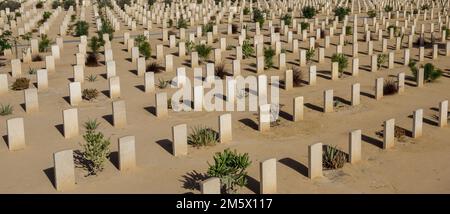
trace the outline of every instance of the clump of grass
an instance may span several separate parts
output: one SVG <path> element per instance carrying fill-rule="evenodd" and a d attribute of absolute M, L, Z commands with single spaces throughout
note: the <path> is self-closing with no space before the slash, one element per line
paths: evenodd
<path fill-rule="evenodd" d="M 151 63 L 147 65 L 146 70 L 147 72 L 151 72 L 158 73 L 163 72 L 163 67 L 156 62 L 151 62 Z"/>
<path fill-rule="evenodd" d="M 96 120 L 98 119 L 89 119 L 83 124 L 85 125 L 83 125 L 87 132 L 91 131 L 95 131 L 100 125 L 101 123 Z"/>
<path fill-rule="evenodd" d="M 216 65 L 215 68 L 215 76 L 220 77 L 218 78 L 224 79 L 228 74 L 228 72 L 223 63 Z"/>
<path fill-rule="evenodd" d="M 249 40 L 245 40 L 243 41 L 242 50 L 243 58 L 247 58 L 251 56 L 254 52 L 254 49 L 252 45 Z"/>
<path fill-rule="evenodd" d="M 201 61 L 206 62 L 209 58 L 210 55 L 212 51 L 212 47 L 205 44 L 200 44 L 196 46 L 195 49 L 198 54 L 198 56 L 203 60 Z"/>
<path fill-rule="evenodd" d="M 29 74 L 32 75 L 36 74 L 37 72 L 38 71 L 34 68 L 32 68 L 30 67 L 28 71 Z"/>
<path fill-rule="evenodd" d="M 346 155 L 346 154 L 338 149 L 337 146 L 324 146 L 323 155 L 322 153 L 323 163 L 323 167 L 326 169 L 335 169 L 342 168 L 347 160 Z"/>
<path fill-rule="evenodd" d="M 273 58 L 275 55 L 275 50 L 271 47 L 269 46 L 268 48 L 264 47 L 264 58 L 265 66 L 267 69 L 272 68 L 274 63 L 273 62 Z"/>
<path fill-rule="evenodd" d="M 302 83 L 303 74 L 299 67 L 293 67 L 293 83 L 294 87 L 300 87 Z"/>
<path fill-rule="evenodd" d="M 398 87 L 396 81 L 392 79 L 388 79 L 384 81 L 383 90 L 383 94 L 386 95 L 392 95 L 396 93 L 397 93 L 398 89 Z"/>
<path fill-rule="evenodd" d="M 95 82 L 97 79 L 97 75 L 91 74 L 85 79 L 88 80 L 90 82 Z"/>
<path fill-rule="evenodd" d="M 398 126 L 395 126 L 394 131 L 394 136 L 398 141 L 402 142 L 406 140 L 405 137 L 406 139 L 406 131 L 405 129 Z"/>
<path fill-rule="evenodd" d="M 195 146 L 193 147 L 198 147 L 212 145 L 216 144 L 219 141 L 217 132 L 209 128 L 201 126 L 197 126 L 199 127 L 195 127 L 192 129 L 192 133 L 188 136 L 188 144 Z"/>
<path fill-rule="evenodd" d="M 388 56 L 385 54 L 380 54 L 379 56 L 378 54 L 377 61 L 377 68 L 380 69 L 381 69 L 384 64 L 386 63 L 387 59 Z"/>
<path fill-rule="evenodd" d="M 84 89 L 82 92 L 82 97 L 86 100 L 90 101 L 97 98 L 97 97 L 99 93 L 97 89 L 94 89 L 90 88 L 88 89 Z"/>
<path fill-rule="evenodd" d="M 158 78 L 158 88 L 163 89 L 167 88 L 169 84 L 169 82 L 165 80 L 160 78 L 159 80 Z"/>
<path fill-rule="evenodd" d="M 9 115 L 13 113 L 13 109 L 12 105 L 8 104 L 5 105 L 1 104 L 0 104 L 0 116 L 4 116 Z"/>
<path fill-rule="evenodd" d="M 34 56 L 33 55 L 32 60 L 33 62 L 42 61 L 43 61 L 43 59 L 41 55 L 38 54 Z"/>
<path fill-rule="evenodd" d="M 29 87 L 30 80 L 27 78 L 21 77 L 23 78 L 17 78 L 11 87 L 13 91 L 14 90 L 18 91 L 21 90 L 28 89 Z"/>

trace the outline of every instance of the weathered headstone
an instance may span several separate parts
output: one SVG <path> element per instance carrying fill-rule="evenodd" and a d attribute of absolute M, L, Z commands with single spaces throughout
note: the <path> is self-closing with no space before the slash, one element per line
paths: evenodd
<path fill-rule="evenodd" d="M 384 121 L 383 140 L 383 149 L 388 149 L 393 147 L 394 146 L 395 136 L 395 119 L 390 119 L 385 121 Z"/>
<path fill-rule="evenodd" d="M 126 110 L 126 105 L 124 100 L 117 100 L 119 101 L 114 101 L 112 104 L 113 117 L 113 121 L 114 127 L 119 128 L 123 128 L 125 127 L 127 123 Z"/>
<path fill-rule="evenodd" d="M 156 109 L 155 109 L 157 118 L 158 117 L 166 117 L 168 114 L 168 106 L 167 93 L 163 92 L 161 92 L 155 94 L 156 105 Z"/>
<path fill-rule="evenodd" d="M 276 171 L 277 160 L 274 158 L 272 158 L 267 160 L 260 162 L 260 194 L 273 194 L 277 192 L 277 169 Z"/>
<path fill-rule="evenodd" d="M 75 106 L 76 106 L 82 101 L 81 86 L 80 82 L 71 82 L 73 83 L 69 83 L 69 89 L 70 105 Z"/>
<path fill-rule="evenodd" d="M 173 140 L 172 145 L 172 151 L 174 156 L 178 156 L 187 155 L 187 125 L 185 124 L 181 124 L 179 125 L 173 126 L 172 131 L 172 136 Z"/>
<path fill-rule="evenodd" d="M 421 136 L 422 136 L 423 117 L 423 109 L 418 109 L 413 112 L 413 123 L 412 136 L 413 138 L 417 138 Z"/>
<path fill-rule="evenodd" d="M 78 112 L 79 111 L 75 108 L 71 108 L 73 109 L 69 109 L 63 110 L 63 119 L 64 137 L 67 139 L 78 136 L 79 134 Z"/>
<path fill-rule="evenodd" d="M 25 138 L 24 123 L 24 119 L 22 118 L 13 118 L 6 120 L 7 124 L 7 136 L 9 150 L 12 151 L 20 150 L 25 148 Z"/>
<path fill-rule="evenodd" d="M 448 100 L 444 100 L 439 103 L 439 121 L 438 125 L 439 127 L 443 127 L 447 126 L 448 116 Z"/>
<path fill-rule="evenodd" d="M 24 90 L 25 104 L 26 111 L 27 113 L 31 113 L 39 111 L 38 97 L 38 93 L 36 88 L 30 88 Z"/>
<path fill-rule="evenodd" d="M 323 94 L 324 104 L 323 111 L 326 113 L 333 112 L 333 102 L 334 104 L 333 90 L 331 89 L 329 90 L 325 90 Z"/>
<path fill-rule="evenodd" d="M 119 97 L 120 97 L 120 80 L 119 76 L 115 76 L 108 79 L 109 86 L 109 95 L 111 99 L 115 99 Z"/>
<path fill-rule="evenodd" d="M 361 130 L 355 130 L 349 133 L 349 162 L 353 164 L 360 161 L 361 159 Z"/>
<path fill-rule="evenodd" d="M 58 191 L 66 191 L 73 190 L 75 187 L 75 168 L 73 155 L 73 151 L 71 150 L 66 150 L 54 153 L 53 157 L 54 163 L 54 176 L 55 186 Z"/>
<path fill-rule="evenodd" d="M 209 178 L 206 180 L 201 182 L 200 185 L 200 190 L 202 194 L 221 194 L 221 183 L 220 178 L 214 177 L 210 178 Z"/>
<path fill-rule="evenodd" d="M 131 170 L 135 168 L 136 166 L 136 161 L 135 140 L 135 136 L 127 136 L 119 138 L 118 143 L 118 150 L 119 156 L 118 154 L 119 169 L 122 171 Z"/>
<path fill-rule="evenodd" d="M 227 113 L 220 116 L 219 117 L 219 135 L 220 143 L 226 143 L 231 141 L 232 139 L 232 125 L 231 114 Z"/>
<path fill-rule="evenodd" d="M 317 177 L 322 177 L 322 143 L 319 142 L 308 146 L 308 156 L 309 160 L 308 167 L 308 176 L 311 180 Z"/>

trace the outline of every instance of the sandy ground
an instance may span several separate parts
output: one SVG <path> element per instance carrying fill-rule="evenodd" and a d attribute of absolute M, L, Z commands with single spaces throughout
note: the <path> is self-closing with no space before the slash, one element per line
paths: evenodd
<path fill-rule="evenodd" d="M 137 66 L 126 60 L 132 53 L 127 53 L 121 39 L 113 39 L 113 51 L 121 84 L 121 98 L 126 101 L 128 126 L 122 129 L 114 128 L 110 122 L 112 112 L 111 101 L 108 97 L 108 82 L 105 78 L 106 66 L 85 67 L 85 75 L 98 74 L 97 82 L 83 82 L 82 88 L 95 88 L 103 92 L 95 102 L 84 101 L 78 108 L 80 125 L 89 118 L 97 118 L 101 123 L 100 130 L 111 139 L 111 161 L 106 164 L 104 171 L 97 176 L 85 177 L 86 172 L 81 169 L 76 170 L 76 188 L 73 193 L 199 193 L 196 182 L 203 179 L 214 154 L 227 148 L 249 153 L 252 163 L 249 169 L 249 184 L 238 192 L 245 193 L 259 193 L 259 162 L 269 158 L 277 158 L 278 193 L 450 193 L 450 160 L 450 127 L 440 128 L 436 126 L 437 107 L 439 102 L 450 98 L 449 58 L 441 55 L 432 63 L 448 73 L 434 83 L 428 83 L 422 88 L 415 88 L 414 82 L 407 80 L 405 92 L 400 95 L 387 96 L 378 101 L 372 98 L 375 78 L 380 77 L 388 78 L 401 72 L 412 75 L 407 66 L 403 66 L 403 49 L 396 52 L 395 69 L 383 69 L 375 73 L 369 71 L 370 60 L 365 41 L 359 41 L 360 75 L 356 77 L 346 75 L 339 80 L 333 81 L 329 78 L 330 57 L 334 52 L 339 37 L 333 37 L 331 47 L 327 49 L 325 63 L 318 64 L 317 85 L 299 87 L 289 91 L 280 90 L 280 102 L 284 105 L 280 124 L 266 133 L 258 133 L 256 112 L 232 112 L 233 128 L 233 142 L 199 149 L 190 148 L 186 157 L 175 157 L 170 154 L 171 126 L 184 123 L 190 128 L 199 125 L 206 125 L 218 131 L 218 116 L 225 112 L 169 112 L 169 118 L 157 119 L 149 109 L 155 105 L 154 94 L 145 94 L 142 90 L 144 80 L 133 72 Z M 62 110 L 71 108 L 66 99 L 68 95 L 68 85 L 72 77 L 72 66 L 75 62 L 76 43 L 65 43 L 61 54 L 62 58 L 56 62 L 56 73 L 49 73 L 49 90 L 39 93 L 40 112 L 28 114 L 23 109 L 24 98 L 23 91 L 12 91 L 0 97 L 0 103 L 14 105 L 14 114 L 0 118 L 0 150 L 0 193 L 58 193 L 53 186 L 53 153 L 65 149 L 79 149 L 83 139 L 81 135 L 66 141 L 61 133 L 62 119 Z M 346 164 L 342 169 L 326 171 L 323 178 L 311 180 L 307 178 L 308 145 L 319 142 L 329 145 L 336 145 L 344 151 L 348 151 L 348 133 L 355 129 L 361 129 L 363 134 L 362 161 L 356 164 Z M 383 121 L 392 118 L 396 118 L 396 125 L 412 131 L 412 112 L 420 108 L 424 109 L 424 135 L 416 140 L 406 136 L 405 142 L 396 142 L 395 147 L 388 151 L 380 149 L 382 139 L 374 133 L 381 130 Z M 121 172 L 116 168 L 118 138 L 127 135 L 136 135 L 137 169 L 132 172 Z M 334 95 L 350 102 L 351 84 L 361 83 L 361 105 L 354 107 L 345 104 L 332 113 L 321 113 L 323 90 L 334 89 Z M 15 152 L 8 151 L 6 140 L 6 120 L 15 117 L 24 117 L 27 149 Z M 293 123 L 289 120 L 292 110 L 292 99 L 297 96 L 305 96 L 305 120 Z M 166 41 L 164 51 L 175 55 L 175 68 L 189 62 L 190 57 L 177 57 L 177 48 L 169 49 Z M 254 58 L 242 61 L 242 75 L 254 75 Z M 44 68 L 44 61 L 22 65 L 23 74 L 35 83 L 37 78 L 27 74 L 28 68 Z M 55 39 L 65 12 L 51 26 L 49 36 Z M 298 64 L 298 56 L 289 52 L 290 47 L 283 43 L 287 50 L 288 67 Z M 92 9 L 88 8 L 86 12 L 87 19 L 90 23 L 90 35 L 96 34 Z M 234 57 L 234 49 L 224 52 L 223 57 L 228 68 L 231 72 L 231 61 Z M 175 72 L 156 74 L 156 79 L 161 78 L 168 80 L 175 76 Z M 284 76 L 284 72 L 276 69 L 263 72 L 271 76 L 275 75 Z M 227 36 L 228 44 L 233 46 L 237 44 L 237 35 Z M 154 56 L 156 45 L 163 42 L 153 35 L 151 41 Z M 10 72 L 10 63 L 3 60 L 7 65 L 0 68 L 1 73 Z M 413 48 L 411 52 L 412 59 L 418 59 L 418 48 Z M 381 50 L 381 42 L 374 41 L 375 54 Z M 122 20 L 121 30 L 114 35 L 121 36 L 127 29 Z M 427 47 L 425 62 L 430 62 L 431 49 Z M 132 35 L 143 33 L 143 26 L 139 25 Z M 363 38 L 362 18 L 360 18 L 359 39 Z M 351 55 L 351 45 L 344 47 L 344 53 Z M 307 78 L 307 67 L 302 67 L 305 81 Z M 389 49 L 394 49 L 395 40 L 390 40 Z M 187 65 L 187 73 L 192 79 L 192 69 Z M 307 42 L 300 42 L 301 48 L 307 48 Z M 173 93 L 174 89 L 156 89 Z M 78 39 L 67 35 L 64 40 Z M 152 31 L 159 30 L 161 26 L 155 25 Z M 10 85 L 14 80 L 9 76 Z M 351 41 L 351 36 L 347 36 L 347 40 Z M 347 70 L 351 69 L 351 60 Z M 267 34 L 267 26 L 263 32 Z"/>

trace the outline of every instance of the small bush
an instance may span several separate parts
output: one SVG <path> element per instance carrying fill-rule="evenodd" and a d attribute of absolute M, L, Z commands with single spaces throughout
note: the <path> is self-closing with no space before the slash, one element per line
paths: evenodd
<path fill-rule="evenodd" d="M 284 20 L 285 25 L 289 26 L 290 24 L 291 26 L 292 20 L 292 16 L 290 14 L 286 14 L 284 15 L 283 15 L 281 19 Z"/>
<path fill-rule="evenodd" d="M 306 62 L 309 64 L 311 62 L 315 55 L 315 49 L 313 48 L 310 49 L 306 51 L 306 57 L 305 55 L 306 59 Z"/>
<path fill-rule="evenodd" d="M 341 151 L 335 146 L 324 146 L 323 154 L 322 155 L 323 163 L 323 167 L 326 169 L 335 169 L 342 168 L 347 160 L 346 155 L 345 153 Z"/>
<path fill-rule="evenodd" d="M 61 2 L 58 0 L 54 0 L 52 3 L 52 9 L 57 9 L 60 5 L 61 7 Z"/>
<path fill-rule="evenodd" d="M 392 95 L 398 92 L 398 86 L 395 80 L 389 79 L 387 80 L 385 80 L 383 86 L 383 94 L 386 95 Z"/>
<path fill-rule="evenodd" d="M 203 34 L 206 34 L 208 32 L 212 32 L 213 30 L 213 26 L 214 24 L 210 22 L 208 23 L 207 24 L 202 26 L 202 30 Z"/>
<path fill-rule="evenodd" d="M 85 122 L 84 125 L 83 125 L 87 132 L 93 131 L 97 130 L 97 129 L 100 125 L 101 123 L 96 120 L 98 119 L 87 119 L 89 120 Z"/>
<path fill-rule="evenodd" d="M 38 71 L 34 68 L 32 68 L 30 67 L 28 71 L 28 74 L 33 75 L 35 75 L 37 72 Z"/>
<path fill-rule="evenodd" d="M 9 104 L 5 104 L 7 105 L 0 104 L 0 116 L 4 116 L 9 115 L 13 113 L 13 107 Z"/>
<path fill-rule="evenodd" d="M 158 88 L 163 89 L 167 88 L 169 85 L 169 81 L 167 81 L 163 79 L 159 78 L 161 79 L 158 79 Z"/>
<path fill-rule="evenodd" d="M 381 69 L 384 64 L 386 63 L 388 56 L 385 54 L 379 54 L 377 58 L 377 68 L 380 69 Z"/>
<path fill-rule="evenodd" d="M 234 34 L 238 33 L 238 30 L 239 28 L 237 24 L 232 24 L 232 34 Z"/>
<path fill-rule="evenodd" d="M 244 59 L 249 57 L 254 53 L 254 49 L 252 44 L 251 44 L 249 40 L 244 40 L 242 47 L 242 51 L 243 57 Z"/>
<path fill-rule="evenodd" d="M 337 16 L 340 22 L 341 21 L 345 18 L 345 16 L 349 14 L 351 10 L 349 9 L 351 8 L 342 7 L 338 7 L 334 9 L 335 16 Z"/>
<path fill-rule="evenodd" d="M 86 79 L 87 80 L 90 82 L 95 82 L 97 79 L 97 75 L 90 74 Z"/>
<path fill-rule="evenodd" d="M 152 50 L 149 42 L 145 41 L 138 46 L 140 54 L 141 54 L 146 58 L 144 59 L 149 59 L 151 56 L 151 52 Z"/>
<path fill-rule="evenodd" d="M 39 9 L 43 8 L 43 3 L 44 2 L 40 1 L 36 4 L 36 8 Z"/>
<path fill-rule="evenodd" d="M 425 64 L 423 68 L 424 68 L 424 80 L 427 82 L 432 82 L 441 77 L 442 75 L 442 70 L 441 70 L 437 68 L 432 64 L 430 63 L 426 63 L 428 64 Z M 415 76 L 417 79 L 416 75 Z"/>
<path fill-rule="evenodd" d="M 87 22 L 83 21 L 79 21 L 75 23 L 75 36 L 79 37 L 83 35 L 88 35 L 88 30 L 89 26 Z"/>
<path fill-rule="evenodd" d="M 341 76 L 345 68 L 347 68 L 348 64 L 348 59 L 344 54 L 340 53 L 338 54 L 333 54 L 331 58 L 331 61 L 334 62 L 338 62 L 338 70 L 340 74 Z"/>
<path fill-rule="evenodd" d="M 249 15 L 250 13 L 250 9 L 247 7 L 246 6 L 243 10 L 243 14 L 245 15 Z"/>
<path fill-rule="evenodd" d="M 188 136 L 188 144 L 192 145 L 197 148 L 202 146 L 206 146 L 213 145 L 219 142 L 218 136 L 217 132 L 209 128 L 203 127 L 199 126 L 201 127 L 195 127 L 192 129 L 192 133 Z"/>
<path fill-rule="evenodd" d="M 161 66 L 156 62 L 153 62 L 149 63 L 146 67 L 146 72 L 150 72 L 159 73 L 163 72 L 163 67 Z"/>
<path fill-rule="evenodd" d="M 275 50 L 271 47 L 269 46 L 268 48 L 264 47 L 264 57 L 265 67 L 268 68 L 272 68 L 273 66 L 273 58 L 275 55 Z"/>
<path fill-rule="evenodd" d="M 301 31 L 308 29 L 310 24 L 307 22 L 303 22 L 299 23 L 301 24 Z"/>
<path fill-rule="evenodd" d="M 301 68 L 295 67 L 291 70 L 293 70 L 293 86 L 296 87 L 300 87 L 302 83 L 303 73 L 300 69 Z"/>
<path fill-rule="evenodd" d="M 10 11 L 14 11 L 20 8 L 21 4 L 17 1 L 9 0 L 4 1 L 0 2 L 0 10 L 5 10 L 6 8 L 10 8 Z"/>
<path fill-rule="evenodd" d="M 40 52 L 45 52 L 49 51 L 51 42 L 47 35 L 46 34 L 42 34 L 41 36 L 41 40 L 39 42 L 38 47 Z"/>
<path fill-rule="evenodd" d="M 387 12 L 392 12 L 393 11 L 393 7 L 389 5 L 387 5 L 384 7 L 384 11 Z"/>
<path fill-rule="evenodd" d="M 32 61 L 35 62 L 39 61 L 43 61 L 43 59 L 41 55 L 37 54 L 38 55 L 32 56 Z"/>
<path fill-rule="evenodd" d="M 239 187 L 244 187 L 247 183 L 247 172 L 246 170 L 251 164 L 248 153 L 240 154 L 235 151 L 230 151 L 229 149 L 225 149 L 222 153 L 216 153 L 214 157 L 214 164 L 212 165 L 208 163 L 209 167 L 207 174 L 212 177 L 218 177 L 221 181 L 222 191 L 226 193 L 235 193 Z"/>
<path fill-rule="evenodd" d="M 177 26 L 175 26 L 179 29 L 182 28 L 186 28 L 188 27 L 188 23 L 187 20 L 186 20 L 182 18 L 180 18 L 177 23 Z"/>
<path fill-rule="evenodd" d="M 110 140 L 104 138 L 104 135 L 100 132 L 91 131 L 87 131 L 83 136 L 86 143 L 82 145 L 84 150 L 82 156 L 85 161 L 84 167 L 88 171 L 88 175 L 96 175 L 103 170 L 104 164 L 109 156 L 110 152 L 109 148 L 110 144 Z"/>
<path fill-rule="evenodd" d="M 424 4 L 421 6 L 421 10 L 429 10 L 431 8 L 429 4 Z"/>
<path fill-rule="evenodd" d="M 253 20 L 255 23 L 258 22 L 260 26 L 261 27 L 262 27 L 265 21 L 265 13 L 259 9 L 258 8 L 254 8 L 253 11 Z"/>
<path fill-rule="evenodd" d="M 23 78 L 17 78 L 14 83 L 13 83 L 11 87 L 12 89 L 13 90 L 17 90 L 15 91 L 22 90 L 30 88 L 29 87 L 30 80 L 27 78 L 21 77 Z"/>
<path fill-rule="evenodd" d="M 368 17 L 373 18 L 377 16 L 377 12 L 375 10 L 372 10 L 368 11 L 367 15 L 368 13 Z"/>
<path fill-rule="evenodd" d="M 199 56 L 202 60 L 202 61 L 206 62 L 209 58 L 209 54 L 210 55 L 212 51 L 212 47 L 205 44 L 198 44 L 200 45 L 196 45 L 195 49 Z"/>
<path fill-rule="evenodd" d="M 345 31 L 346 29 L 346 34 L 348 35 L 352 35 L 353 34 L 352 27 L 353 26 L 346 26 Z"/>
<path fill-rule="evenodd" d="M 223 79 L 228 75 L 228 71 L 226 69 L 224 64 L 222 63 L 215 66 L 215 76 L 219 77 L 219 78 Z"/>
<path fill-rule="evenodd" d="M 314 18 L 314 17 L 316 14 L 316 9 L 314 7 L 310 6 L 306 6 L 302 8 L 302 13 L 305 18 L 309 19 Z"/>
<path fill-rule="evenodd" d="M 99 94 L 98 90 L 96 89 L 88 88 L 90 89 L 85 89 L 82 91 L 82 95 L 83 99 L 90 101 L 93 101 L 91 100 L 96 99 Z"/>

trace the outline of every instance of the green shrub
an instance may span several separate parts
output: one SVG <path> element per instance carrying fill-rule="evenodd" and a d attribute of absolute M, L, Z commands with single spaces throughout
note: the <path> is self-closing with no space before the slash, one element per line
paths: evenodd
<path fill-rule="evenodd" d="M 158 81 L 158 88 L 163 89 L 167 88 L 169 85 L 169 81 L 167 81 L 161 78 L 159 78 Z"/>
<path fill-rule="evenodd" d="M 346 29 L 346 34 L 348 35 L 352 35 L 353 33 L 352 29 L 353 30 L 352 26 L 346 26 L 345 31 Z"/>
<path fill-rule="evenodd" d="M 345 68 L 347 68 L 348 64 L 348 60 L 346 56 L 344 54 L 340 53 L 338 54 L 333 54 L 331 58 L 331 61 L 334 62 L 338 62 L 338 70 L 340 74 L 341 76 Z"/>
<path fill-rule="evenodd" d="M 323 167 L 326 169 L 333 169 L 342 168 L 347 160 L 346 155 L 345 153 L 341 151 L 336 147 L 329 146 L 325 146 L 325 148 L 323 151 L 322 157 L 323 159 Z"/>
<path fill-rule="evenodd" d="M 67 10 L 71 7 L 69 6 L 73 6 L 74 10 L 76 9 L 76 4 L 75 0 L 63 0 L 63 6 L 65 10 Z"/>
<path fill-rule="evenodd" d="M 93 36 L 89 42 L 88 45 L 90 47 L 91 51 L 88 55 L 88 56 L 86 60 L 86 64 L 90 66 L 97 66 L 98 64 L 98 54 L 99 50 L 102 45 L 102 41 L 98 38 L 99 37 Z"/>
<path fill-rule="evenodd" d="M 247 7 L 246 6 L 243 10 L 243 14 L 245 15 L 249 15 L 250 13 L 250 9 Z"/>
<path fill-rule="evenodd" d="M 311 62 L 315 55 L 315 49 L 313 48 L 310 49 L 306 51 L 306 57 L 305 55 L 306 59 L 306 62 L 309 64 Z"/>
<path fill-rule="evenodd" d="M 9 104 L 5 104 L 7 105 L 0 104 L 0 116 L 4 116 L 9 115 L 13 113 L 13 107 Z"/>
<path fill-rule="evenodd" d="M 284 21 L 285 25 L 289 26 L 290 24 L 291 26 L 292 20 L 292 16 L 290 14 L 286 14 L 284 15 L 283 15 L 281 19 Z"/>
<path fill-rule="evenodd" d="M 21 77 L 23 78 L 17 78 L 14 83 L 13 83 L 11 87 L 12 89 L 13 90 L 17 90 L 15 91 L 22 90 L 30 88 L 29 87 L 30 80 L 27 78 Z"/>
<path fill-rule="evenodd" d="M 387 59 L 388 56 L 385 54 L 379 54 L 377 58 L 377 68 L 380 69 L 381 69 L 384 64 L 386 63 Z"/>
<path fill-rule="evenodd" d="M 269 46 L 268 48 L 264 47 L 264 58 L 265 66 L 266 68 L 270 68 L 273 67 L 273 58 L 275 55 L 275 50 L 271 47 Z"/>
<path fill-rule="evenodd" d="M 82 145 L 84 150 L 82 154 L 84 160 L 84 168 L 88 171 L 88 175 L 96 175 L 103 170 L 104 164 L 109 156 L 110 152 L 109 148 L 110 144 L 110 140 L 104 138 L 104 135 L 100 132 L 91 131 L 87 131 L 83 136 L 86 143 Z"/>
<path fill-rule="evenodd" d="M 140 54 L 141 54 L 146 58 L 144 59 L 149 59 L 151 56 L 151 52 L 152 50 L 149 42 L 145 41 L 143 43 L 139 45 L 139 50 Z"/>
<path fill-rule="evenodd" d="M 96 130 L 100 125 L 100 122 L 97 121 L 97 119 L 89 119 L 83 124 L 85 125 L 83 125 L 87 132 L 92 132 Z"/>
<path fill-rule="evenodd" d="M 212 47 L 205 44 L 198 44 L 200 45 L 196 45 L 195 49 L 199 56 L 202 60 L 202 61 L 206 62 L 209 58 L 209 56 L 212 51 Z"/>
<path fill-rule="evenodd" d="M 41 40 L 39 42 L 38 47 L 40 52 L 45 52 L 49 51 L 51 42 L 47 35 L 46 34 L 42 34 L 41 36 Z"/>
<path fill-rule="evenodd" d="M 447 40 L 450 36 L 450 28 L 449 30 L 446 26 L 442 26 L 442 30 L 445 31 L 446 37 Z"/>
<path fill-rule="evenodd" d="M 156 0 L 148 0 L 147 2 L 149 6 L 155 5 L 153 4 L 156 3 Z"/>
<path fill-rule="evenodd" d="M 339 21 L 342 21 L 345 17 L 347 14 L 348 16 L 351 10 L 349 9 L 351 8 L 341 7 L 343 6 L 339 7 L 338 7 L 334 9 L 334 15 L 338 17 Z"/>
<path fill-rule="evenodd" d="M 125 9 L 125 5 L 131 5 L 131 0 L 116 0 L 117 3 L 119 7 L 123 10 Z"/>
<path fill-rule="evenodd" d="M 301 31 L 308 29 L 310 24 L 307 22 L 303 22 L 299 23 L 301 24 Z"/>
<path fill-rule="evenodd" d="M 52 3 L 52 9 L 57 9 L 60 5 L 61 7 L 61 2 L 58 0 L 54 0 Z"/>
<path fill-rule="evenodd" d="M 195 43 L 191 41 L 186 41 L 188 42 L 185 42 L 186 51 L 189 53 L 193 52 L 192 51 L 195 47 Z"/>
<path fill-rule="evenodd" d="M 309 19 L 313 18 L 316 14 L 316 9 L 314 7 L 310 6 L 306 6 L 302 8 L 302 13 L 305 18 Z"/>
<path fill-rule="evenodd" d="M 85 89 L 82 91 L 82 95 L 83 99 L 90 101 L 91 101 L 97 98 L 97 97 L 99 93 L 97 89 L 96 89 L 88 88 L 90 89 Z"/>
<path fill-rule="evenodd" d="M 212 165 L 208 163 L 209 167 L 207 175 L 212 177 L 216 177 L 220 179 L 221 183 L 222 190 L 226 193 L 235 193 L 239 187 L 244 187 L 247 183 L 247 168 L 251 165 L 251 161 L 249 159 L 248 153 L 240 154 L 235 151 L 230 151 L 229 149 L 225 149 L 222 153 L 216 153 L 214 157 L 214 164 Z"/>
<path fill-rule="evenodd" d="M 373 18 L 377 16 L 377 12 L 374 10 L 369 10 L 367 14 L 368 14 L 368 17 Z"/>
<path fill-rule="evenodd" d="M 177 23 L 177 26 L 175 26 L 179 29 L 182 28 L 186 28 L 184 29 L 188 28 L 188 25 L 187 20 L 186 20 L 182 18 L 180 18 Z"/>
<path fill-rule="evenodd" d="M 254 52 L 254 50 L 253 46 L 250 42 L 249 40 L 245 40 L 243 41 L 242 50 L 243 58 L 247 58 L 251 56 Z"/>
<path fill-rule="evenodd" d="M 41 9 L 43 6 L 43 2 L 42 1 L 38 1 L 40 2 L 36 3 L 36 5 L 35 5 L 37 9 Z"/>
<path fill-rule="evenodd" d="M 87 76 L 89 77 L 85 78 L 90 82 L 95 82 L 97 79 L 97 75 L 90 74 L 90 75 Z"/>
<path fill-rule="evenodd" d="M 87 22 L 83 21 L 78 21 L 77 23 L 76 21 L 75 28 L 75 36 L 80 37 L 78 36 L 86 35 L 87 37 L 88 33 L 88 30 L 89 26 Z"/>
<path fill-rule="evenodd" d="M 20 8 L 21 4 L 19 2 L 11 0 L 8 0 L 0 2 L 0 10 L 5 10 L 6 8 L 10 8 L 10 11 L 14 11 Z"/>
<path fill-rule="evenodd" d="M 441 77 L 442 75 L 442 70 L 441 70 L 437 68 L 432 64 L 430 63 L 428 63 L 423 66 L 424 70 L 424 80 L 427 82 L 432 82 Z M 416 79 L 417 77 L 417 73 L 414 75 Z"/>
<path fill-rule="evenodd" d="M 431 8 L 429 4 L 424 4 L 421 6 L 421 10 L 429 10 Z"/>
<path fill-rule="evenodd" d="M 213 26 L 214 24 L 210 22 L 208 23 L 207 24 L 202 26 L 202 31 L 205 35 L 207 32 L 212 32 L 213 30 Z"/>
<path fill-rule="evenodd" d="M 384 11 L 387 12 L 392 12 L 393 11 L 393 7 L 389 5 L 387 5 L 384 7 Z"/>
<path fill-rule="evenodd" d="M 262 27 L 265 21 L 265 13 L 259 9 L 258 8 L 254 8 L 253 11 L 253 20 L 255 23 L 258 22 L 260 26 L 261 27 Z"/>
<path fill-rule="evenodd" d="M 112 41 L 114 32 L 114 29 L 110 22 L 106 19 L 102 17 L 101 19 L 102 25 L 100 31 L 98 31 L 98 36 L 104 43 L 103 38 L 103 34 L 108 34 L 109 36 L 109 40 Z"/>
<path fill-rule="evenodd" d="M 3 32 L 0 36 L 0 52 L 2 52 L 7 49 L 11 49 L 12 45 L 11 46 L 10 35 L 7 31 L 7 33 Z"/>
<path fill-rule="evenodd" d="M 192 133 L 188 136 L 188 144 L 195 146 L 193 147 L 197 147 L 213 145 L 219 142 L 219 140 L 217 132 L 209 128 L 200 126 L 199 127 L 195 127 L 192 129 Z"/>

